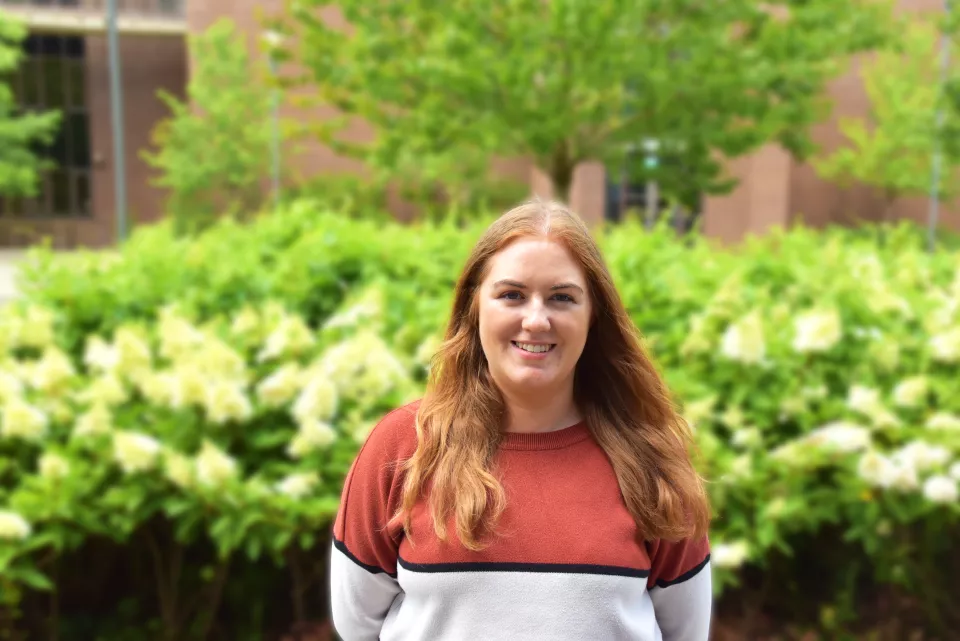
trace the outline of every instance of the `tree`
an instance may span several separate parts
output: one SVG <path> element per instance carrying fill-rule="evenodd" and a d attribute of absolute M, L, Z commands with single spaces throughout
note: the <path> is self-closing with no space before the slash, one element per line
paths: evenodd
<path fill-rule="evenodd" d="M 187 90 L 187 101 L 182 101 L 162 90 L 158 94 L 173 114 L 157 126 L 152 135 L 155 152 L 147 150 L 140 155 L 161 173 L 154 183 L 169 189 L 168 210 L 180 232 L 197 232 L 222 214 L 246 215 L 264 203 L 262 181 L 268 175 L 271 159 L 271 92 L 253 76 L 250 58 L 244 41 L 231 21 L 225 19 L 217 22 L 202 34 L 191 38 L 190 50 L 195 62 Z"/>
<path fill-rule="evenodd" d="M 38 153 L 45 147 L 52 144 L 60 123 L 60 113 L 53 111 L 38 113 L 23 113 L 17 104 L 8 80 L 10 74 L 16 70 L 23 56 L 22 44 L 27 32 L 21 23 L 0 11 L 0 194 L 14 196 L 36 196 L 40 172 L 51 167 L 51 163 Z"/>
<path fill-rule="evenodd" d="M 560 196 L 567 197 L 577 163 L 596 158 L 617 172 L 630 146 L 655 137 L 668 160 L 655 170 L 667 196 L 688 198 L 692 192 L 719 192 L 733 185 L 723 174 L 723 157 L 737 157 L 773 140 L 803 158 L 812 150 L 808 129 L 826 116 L 830 107 L 822 91 L 826 82 L 841 71 L 850 55 L 874 47 L 885 39 L 891 11 L 889 3 L 870 0 L 729 0 L 548 0 L 459 0 L 441 5 L 423 0 L 342 0 L 337 3 L 350 28 L 335 28 L 317 11 L 327 0 L 295 0 L 285 26 L 301 42 L 297 52 L 322 103 L 335 107 L 343 117 L 317 125 L 316 132 L 337 151 L 361 158 L 375 171 L 402 176 L 413 174 L 432 182 L 461 180 L 464 167 L 474 172 L 495 156 L 530 156 L 551 178 Z M 357 117 L 374 125 L 375 140 L 356 144 L 342 136 L 342 125 Z M 627 165 L 633 177 L 643 179 L 642 162 Z"/>
<path fill-rule="evenodd" d="M 883 195 L 882 221 L 887 221 L 893 206 L 903 196 L 928 194 L 931 188 L 933 158 L 938 140 L 937 109 L 946 106 L 940 78 L 939 29 L 933 22 L 913 17 L 904 20 L 903 40 L 877 54 L 863 65 L 861 74 L 870 105 L 867 117 L 841 119 L 838 126 L 847 143 L 813 163 L 820 175 L 843 185 L 859 183 L 877 188 Z M 946 157 L 938 188 L 941 199 L 950 200 L 957 195 L 957 159 Z M 956 126 L 957 114 L 945 109 L 944 113 Z"/>

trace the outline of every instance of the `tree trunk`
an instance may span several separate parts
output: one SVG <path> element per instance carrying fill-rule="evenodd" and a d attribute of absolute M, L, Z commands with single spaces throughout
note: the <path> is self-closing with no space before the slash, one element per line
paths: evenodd
<path fill-rule="evenodd" d="M 562 141 L 555 150 L 550 160 L 548 171 L 551 179 L 554 192 L 554 198 L 559 201 L 569 204 L 570 192 L 572 186 L 575 163 L 570 154 L 569 145 L 566 141 Z"/>
<path fill-rule="evenodd" d="M 890 221 L 890 217 L 897 199 L 897 193 L 886 192 L 885 195 L 883 208 L 881 214 L 881 219 L 878 228 L 878 246 L 883 247 L 886 243 L 886 227 Z"/>

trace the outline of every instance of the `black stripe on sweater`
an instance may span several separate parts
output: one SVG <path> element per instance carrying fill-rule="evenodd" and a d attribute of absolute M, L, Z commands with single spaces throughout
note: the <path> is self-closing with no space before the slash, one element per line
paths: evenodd
<path fill-rule="evenodd" d="M 377 574 L 382 573 L 394 578 L 397 576 L 395 572 L 394 573 L 388 572 L 378 566 L 366 564 L 356 557 L 346 546 L 343 542 L 338 539 L 334 538 L 334 547 L 357 565 L 372 574 Z"/>
<path fill-rule="evenodd" d="M 648 578 L 651 570 L 591 564 L 563 564 L 541 563 L 495 562 L 430 563 L 426 564 L 410 562 L 398 557 L 398 564 L 406 570 L 413 572 L 428 573 L 475 572 L 516 572 L 539 573 L 584 574 L 619 576 L 638 578 Z"/>
<path fill-rule="evenodd" d="M 707 554 L 705 559 L 695 567 L 674 579 L 667 581 L 660 579 L 656 580 L 654 587 L 660 588 L 664 588 L 679 584 L 691 579 L 698 574 L 706 565 L 710 559 L 710 554 Z"/>

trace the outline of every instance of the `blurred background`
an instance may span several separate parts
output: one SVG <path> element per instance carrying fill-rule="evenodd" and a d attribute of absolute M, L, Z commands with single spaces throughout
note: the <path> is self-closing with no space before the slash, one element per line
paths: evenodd
<path fill-rule="evenodd" d="M 715 640 L 960 639 L 957 555 L 960 467 L 960 95 L 959 13 L 938 0 L 503 0 L 398 1 L 0 0 L 0 639 L 82 641 L 335 640 L 327 621 L 326 566 L 331 526 L 345 473 L 369 430 L 385 412 L 421 394 L 463 260 L 487 224 L 507 208 L 534 194 L 566 201 L 592 226 L 630 313 L 697 437 L 696 458 L 714 505 Z"/>

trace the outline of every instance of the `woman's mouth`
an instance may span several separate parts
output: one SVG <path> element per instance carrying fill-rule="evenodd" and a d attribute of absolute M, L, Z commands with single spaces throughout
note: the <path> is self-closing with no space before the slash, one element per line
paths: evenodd
<path fill-rule="evenodd" d="M 534 355 L 543 355 L 555 348 L 556 344 L 542 343 L 534 343 L 511 341 L 512 345 L 519 350 L 527 354 Z"/>

